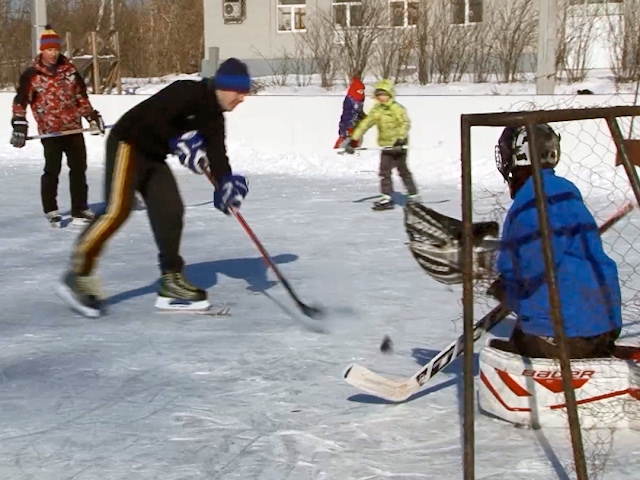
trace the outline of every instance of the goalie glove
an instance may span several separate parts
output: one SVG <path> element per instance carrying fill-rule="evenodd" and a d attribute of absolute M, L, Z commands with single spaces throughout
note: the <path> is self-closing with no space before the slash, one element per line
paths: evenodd
<path fill-rule="evenodd" d="M 430 208 L 418 203 L 410 203 L 404 208 L 405 216 L 404 223 L 406 232 L 409 238 L 409 248 L 414 258 L 427 274 L 440 283 L 449 285 L 462 283 L 463 278 L 462 273 L 463 254 L 462 249 L 462 222 L 454 218 L 441 214 Z M 473 225 L 474 244 L 473 255 L 473 278 L 488 278 L 492 274 L 494 258 L 499 246 L 498 236 L 499 226 L 497 222 L 480 222 Z"/>

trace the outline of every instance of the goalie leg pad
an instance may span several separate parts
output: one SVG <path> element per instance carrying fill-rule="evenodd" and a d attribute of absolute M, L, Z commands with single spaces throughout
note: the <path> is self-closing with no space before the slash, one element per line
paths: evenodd
<path fill-rule="evenodd" d="M 558 360 L 525 357 L 500 350 L 491 346 L 485 346 L 480 353 L 480 377 L 478 385 L 479 406 L 482 412 L 514 424 L 532 427 L 553 427 L 566 428 L 568 424 L 560 367 Z M 573 384 L 579 411 L 579 418 L 583 428 L 627 428 L 632 426 L 633 420 L 639 418 L 640 406 L 639 384 L 636 379 L 640 379 L 639 368 L 635 361 L 616 358 L 571 360 Z"/>

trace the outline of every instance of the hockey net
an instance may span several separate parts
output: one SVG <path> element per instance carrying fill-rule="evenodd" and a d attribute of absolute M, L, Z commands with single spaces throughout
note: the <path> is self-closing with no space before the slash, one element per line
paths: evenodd
<path fill-rule="evenodd" d="M 549 123 L 561 136 L 561 158 L 555 172 L 576 184 L 580 190 L 587 206 L 599 224 L 603 223 L 610 214 L 629 201 L 637 203 L 631 183 L 624 166 L 619 164 L 616 145 L 605 117 L 582 120 L 574 120 L 555 122 L 544 120 L 544 114 L 539 117 L 541 122 Z M 626 343 L 638 343 L 637 337 L 640 330 L 640 223 L 637 211 L 618 223 L 602 237 L 605 251 L 618 265 L 622 297 L 623 329 L 619 341 Z M 474 127 L 471 161 L 474 178 L 471 195 L 474 220 L 495 220 L 501 224 L 511 203 L 507 188 L 494 166 L 496 180 L 485 181 L 482 172 L 493 159 L 493 150 L 479 152 L 475 150 L 476 129 L 483 137 L 490 137 L 496 144 L 503 127 Z M 606 472 L 607 462 L 613 447 L 617 429 L 582 427 L 582 440 L 589 478 L 602 478 Z M 617 116 L 616 120 L 625 139 L 625 144 L 631 161 L 640 165 L 640 156 L 633 148 L 640 143 L 640 119 L 629 116 Z M 495 301 L 486 295 L 487 289 L 496 276 L 474 282 L 474 303 L 478 316 L 487 312 L 495 305 Z M 555 100 L 553 104 L 525 102 L 512 105 L 508 112 L 525 112 L 576 109 L 572 99 L 564 104 Z M 614 406 L 605 407 L 596 403 L 586 414 L 609 420 L 617 415 L 629 414 L 624 398 Z M 562 462 L 568 475 L 574 468 L 574 459 L 565 457 Z M 583 108 L 585 113 L 594 108 Z"/>

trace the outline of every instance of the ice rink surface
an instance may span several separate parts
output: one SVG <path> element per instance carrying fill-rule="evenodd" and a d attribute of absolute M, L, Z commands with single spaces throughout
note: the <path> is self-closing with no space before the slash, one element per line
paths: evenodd
<path fill-rule="evenodd" d="M 39 167 L 34 163 L 4 166 L 0 174 L 0 256 L 2 263 L 0 282 L 0 479 L 90 480 L 133 479 L 193 480 L 200 479 L 277 480 L 462 479 L 461 400 L 461 361 L 456 362 L 408 404 L 391 405 L 359 393 L 340 379 L 345 366 L 355 361 L 387 375 L 409 376 L 461 332 L 461 289 L 441 286 L 425 275 L 407 250 L 401 210 L 372 213 L 369 198 L 377 193 L 375 174 L 340 180 L 250 175 L 250 192 L 241 212 L 303 300 L 329 308 L 328 335 L 308 331 L 295 316 L 294 306 L 238 223 L 211 207 L 211 190 L 205 180 L 181 171 L 176 175 L 187 206 L 182 248 L 190 281 L 208 289 L 213 304 L 232 307 L 229 318 L 155 312 L 156 251 L 144 210 L 133 212 L 127 224 L 108 245 L 97 270 L 110 297 L 109 315 L 93 321 L 70 312 L 53 293 L 53 285 L 62 274 L 78 230 L 70 226 L 59 230 L 49 229 L 39 207 Z M 519 430 L 479 414 L 476 421 L 476 479 L 491 480 L 522 477 L 530 480 L 571 479 L 568 433 Z M 638 478 L 640 446 L 637 432 L 617 432 L 603 478 Z M 425 189 L 421 192 L 426 203 L 445 213 L 459 217 L 459 192 L 455 186 Z M 99 166 L 89 167 L 90 199 L 102 199 L 102 172 Z M 69 209 L 66 167 L 61 176 L 59 199 L 62 212 Z M 377 349 L 385 333 L 393 338 L 396 352 L 386 356 Z M 495 333 L 507 335 L 512 325 L 508 322 Z"/>

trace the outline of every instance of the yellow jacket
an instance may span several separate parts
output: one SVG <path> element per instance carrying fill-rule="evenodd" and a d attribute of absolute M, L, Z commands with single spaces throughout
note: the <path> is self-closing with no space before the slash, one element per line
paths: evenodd
<path fill-rule="evenodd" d="M 406 110 L 402 105 L 395 101 L 395 93 L 392 81 L 384 79 L 376 83 L 375 90 L 383 90 L 389 93 L 390 97 L 388 101 L 383 103 L 378 101 L 363 120 L 358 123 L 351 136 L 352 140 L 360 140 L 365 133 L 373 126 L 376 125 L 378 129 L 378 145 L 382 147 L 388 147 L 393 146 L 398 139 L 407 140 L 410 127 L 410 121 L 407 115 Z"/>

